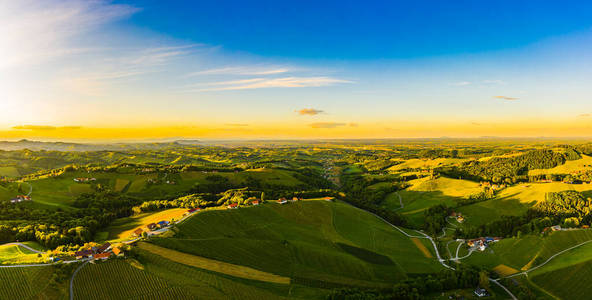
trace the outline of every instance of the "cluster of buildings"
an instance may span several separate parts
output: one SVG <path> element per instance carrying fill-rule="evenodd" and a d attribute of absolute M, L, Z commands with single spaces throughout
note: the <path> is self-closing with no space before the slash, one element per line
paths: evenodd
<path fill-rule="evenodd" d="M 30 201 L 33 199 L 29 196 L 23 195 L 19 195 L 9 201 L 11 201 L 11 203 L 19 203 L 25 201 Z"/>
<path fill-rule="evenodd" d="M 155 231 L 153 230 L 163 229 L 169 226 L 171 222 L 167 221 L 163 221 L 165 220 L 155 223 L 151 223 L 146 225 L 146 232 Z M 133 233 L 133 235 L 138 237 L 142 235 L 145 231 L 145 230 L 141 228 L 137 228 Z"/>
<path fill-rule="evenodd" d="M 279 204 L 286 204 L 289 202 L 295 202 L 303 200 L 301 199 L 303 198 L 294 197 L 290 200 L 287 199 L 283 197 L 277 200 L 278 205 Z M 323 197 L 323 200 L 328 201 L 333 201 L 334 199 L 334 197 Z"/>
<path fill-rule="evenodd" d="M 487 248 L 489 244 L 493 242 L 497 242 L 503 238 L 500 237 L 480 237 L 480 238 L 469 240 L 467 241 L 467 245 L 472 248 L 476 248 L 481 251 L 483 251 Z"/>
<path fill-rule="evenodd" d="M 465 219 L 459 211 L 458 213 L 453 211 L 450 216 L 451 217 L 455 218 L 458 223 L 463 223 Z"/>
<path fill-rule="evenodd" d="M 86 183 L 96 181 L 96 178 L 89 178 L 83 177 L 85 178 L 80 177 L 82 178 L 74 178 L 73 180 L 78 183 Z"/>
<path fill-rule="evenodd" d="M 248 203 L 252 206 L 256 206 L 260 204 L 260 201 L 258 200 L 254 200 L 256 198 L 252 198 L 253 200 L 251 200 L 247 199 Z M 238 209 L 239 207 L 238 203 L 232 203 L 228 205 L 227 204 L 227 209 Z"/>
<path fill-rule="evenodd" d="M 92 258 L 94 260 L 104 260 L 108 259 L 111 255 L 120 256 L 120 257 L 124 255 L 123 251 L 118 247 L 113 247 L 108 241 L 106 243 L 98 247 L 92 247 L 88 249 L 75 252 L 76 259 Z"/>

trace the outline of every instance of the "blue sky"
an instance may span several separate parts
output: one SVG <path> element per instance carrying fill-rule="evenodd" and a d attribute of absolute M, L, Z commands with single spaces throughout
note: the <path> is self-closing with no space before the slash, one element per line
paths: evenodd
<path fill-rule="evenodd" d="M 231 51 L 245 52 L 263 56 L 300 59 L 363 60 L 410 58 L 477 53 L 522 47 L 546 38 L 590 29 L 592 3 L 585 1 L 346 1 L 222 1 L 138 1 L 122 2 L 143 8 L 143 12 L 133 15 L 130 21 L 135 25 L 183 39 L 214 45 L 220 45 Z"/>
<path fill-rule="evenodd" d="M 586 1 L 250 1 L 142 1 L 25 0 L 16 2 L 0 0 L 0 57 L 0 132 L 7 136 L 84 136 L 86 129 L 96 136 L 98 128 L 145 128 L 177 128 L 180 135 L 191 137 L 396 137 L 509 135 L 516 136 L 581 136 L 592 130 L 592 89 L 589 83 L 592 73 L 592 4 Z M 52 128 L 81 128 L 73 132 L 34 130 Z"/>

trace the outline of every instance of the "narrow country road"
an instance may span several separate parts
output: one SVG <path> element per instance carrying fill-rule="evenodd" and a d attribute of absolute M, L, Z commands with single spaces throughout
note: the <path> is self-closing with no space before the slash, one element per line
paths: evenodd
<path fill-rule="evenodd" d="M 389 222 L 383 218 L 369 211 L 364 210 L 346 202 L 343 202 L 357 209 L 364 211 L 373 215 L 384 222 L 396 229 L 406 236 L 412 238 L 425 238 L 429 240 L 432 244 L 434 248 L 437 258 L 440 264 L 446 268 L 453 270 L 455 270 L 455 268 L 448 265 L 443 262 L 447 260 L 441 258 L 439 251 L 435 242 L 432 237 L 420 231 L 414 230 L 423 236 L 414 236 L 407 233 L 401 229 L 397 226 Z M 489 278 L 490 281 L 495 282 L 495 284 L 503 288 L 513 300 L 517 300 L 517 298 L 506 288 L 500 283 L 496 281 L 491 278 Z M 469 251 L 469 256 L 471 253 Z"/>
<path fill-rule="evenodd" d="M 8 243 L 0 245 L 1 246 L 5 246 L 16 245 L 22 247 L 35 253 L 44 253 L 44 252 L 37 250 L 26 245 L 18 242 L 10 242 L 12 243 Z"/>
<path fill-rule="evenodd" d="M 69 288 L 70 296 L 70 300 L 73 300 L 74 298 L 74 285 L 73 285 L 75 277 L 80 270 L 87 264 L 91 261 L 89 260 L 87 260 L 87 261 L 80 265 L 74 272 L 71 278 Z"/>
<path fill-rule="evenodd" d="M 551 261 L 551 260 L 560 255 L 564 253 L 584 245 L 589 243 L 592 242 L 592 240 L 587 240 L 589 241 L 586 241 L 571 247 L 563 250 L 555 254 L 550 257 L 544 262 L 528 270 L 518 273 L 514 274 L 504 277 L 505 278 L 509 278 L 521 275 L 526 275 L 530 272 L 535 270 L 545 265 Z"/>

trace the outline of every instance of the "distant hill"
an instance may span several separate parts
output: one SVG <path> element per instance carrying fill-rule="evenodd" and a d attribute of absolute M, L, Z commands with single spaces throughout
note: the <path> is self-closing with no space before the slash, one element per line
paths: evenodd
<path fill-rule="evenodd" d="M 33 141 L 24 139 L 17 141 L 0 141 L 0 150 L 10 151 L 17 150 L 22 150 L 26 149 L 36 151 L 44 150 L 47 151 L 113 151 L 146 150 L 156 150 L 187 146 L 195 146 L 203 144 L 197 140 L 181 140 L 169 142 L 157 142 L 135 143 L 110 143 L 102 144 L 80 143 L 54 142 Z"/>

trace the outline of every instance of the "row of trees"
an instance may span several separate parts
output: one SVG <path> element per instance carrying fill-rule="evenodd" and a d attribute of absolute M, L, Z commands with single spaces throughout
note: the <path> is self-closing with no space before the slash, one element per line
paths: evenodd
<path fill-rule="evenodd" d="M 464 164 L 459 167 L 450 167 L 438 169 L 438 172 L 454 178 L 460 177 L 477 181 L 483 180 L 498 183 L 506 182 L 507 183 L 514 183 L 518 181 L 528 181 L 527 174 L 529 170 L 538 169 L 549 169 L 564 164 L 566 160 L 571 160 L 581 158 L 579 154 L 573 150 L 567 150 L 563 152 L 559 152 L 551 150 L 539 149 L 541 150 L 532 150 L 518 156 L 504 157 L 496 157 L 483 161 L 472 161 Z"/>
<path fill-rule="evenodd" d="M 342 174 L 340 178 L 342 189 L 345 193 L 345 201 L 355 206 L 371 212 L 385 219 L 393 224 L 402 226 L 406 224 L 405 219 L 395 212 L 384 208 L 379 205 L 385 199 L 386 195 L 395 191 L 402 189 L 405 186 L 401 183 L 393 183 L 385 187 L 377 188 L 371 188 L 368 181 L 362 176 L 357 174 L 353 175 Z"/>
<path fill-rule="evenodd" d="M 390 299 L 411 300 L 426 299 L 429 295 L 451 290 L 478 287 L 476 286 L 488 287 L 489 285 L 487 273 L 471 266 L 460 264 L 456 270 L 447 270 L 431 275 L 420 276 L 408 279 L 400 283 L 395 284 L 391 289 L 378 290 L 354 288 L 345 288 L 335 289 L 325 298 L 329 300 L 347 300 L 354 299 L 358 300 L 373 299 Z"/>

